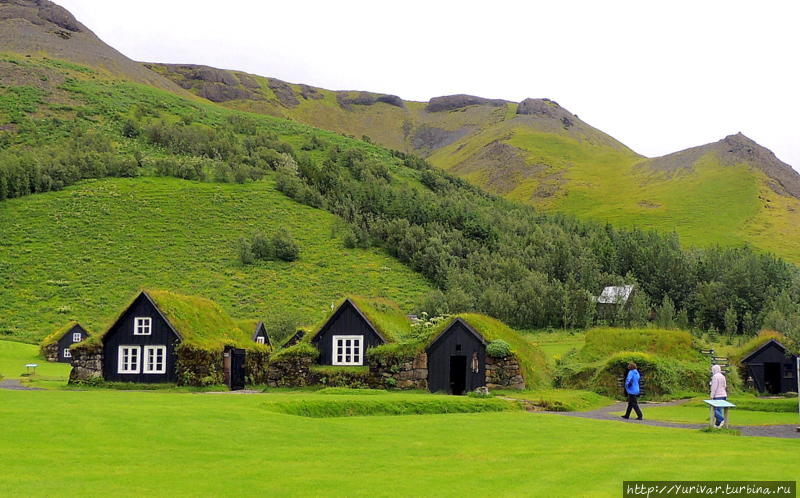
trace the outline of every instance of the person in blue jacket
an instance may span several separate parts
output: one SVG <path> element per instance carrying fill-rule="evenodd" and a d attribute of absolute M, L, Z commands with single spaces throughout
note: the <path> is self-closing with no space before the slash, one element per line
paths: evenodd
<path fill-rule="evenodd" d="M 637 420 L 643 420 L 643 415 L 638 403 L 638 398 L 640 394 L 640 384 L 639 386 L 640 376 L 636 363 L 629 363 L 627 376 L 625 382 L 625 389 L 627 394 L 628 402 L 626 413 L 621 417 L 625 419 L 629 419 L 632 410 L 636 412 Z"/>

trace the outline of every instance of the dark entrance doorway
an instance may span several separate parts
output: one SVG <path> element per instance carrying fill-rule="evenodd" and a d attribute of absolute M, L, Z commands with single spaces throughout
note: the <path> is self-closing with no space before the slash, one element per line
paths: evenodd
<path fill-rule="evenodd" d="M 779 394 L 781 391 L 781 363 L 764 363 L 764 374 L 765 390 L 772 394 Z"/>
<path fill-rule="evenodd" d="M 240 390 L 245 388 L 245 358 L 246 352 L 244 349 L 232 348 L 226 348 L 223 357 L 223 366 L 225 382 L 231 390 Z"/>
<path fill-rule="evenodd" d="M 460 395 L 464 393 L 466 389 L 467 361 L 466 356 L 450 356 L 450 392 L 455 395 Z"/>

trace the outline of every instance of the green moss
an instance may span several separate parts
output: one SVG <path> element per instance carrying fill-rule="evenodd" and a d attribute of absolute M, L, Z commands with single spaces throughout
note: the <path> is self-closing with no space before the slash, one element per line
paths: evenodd
<path fill-rule="evenodd" d="M 307 342 L 301 341 L 294 345 L 280 350 L 274 353 L 270 358 L 270 362 L 275 362 L 287 360 L 303 358 L 316 359 L 319 355 L 319 351 Z"/>

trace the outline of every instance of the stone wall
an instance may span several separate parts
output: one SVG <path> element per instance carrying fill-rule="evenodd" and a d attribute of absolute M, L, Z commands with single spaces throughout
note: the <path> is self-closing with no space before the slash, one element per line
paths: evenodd
<path fill-rule="evenodd" d="M 58 362 L 58 352 L 59 348 L 57 343 L 51 343 L 53 344 L 48 344 L 41 347 L 40 350 L 41 354 L 45 357 L 48 362 Z"/>
<path fill-rule="evenodd" d="M 177 358 L 176 367 L 177 376 L 176 385 L 200 386 L 219 384 L 224 384 L 223 355 L 221 351 L 210 351 L 198 349 L 180 343 L 175 350 Z"/>
<path fill-rule="evenodd" d="M 514 389 L 521 390 L 525 388 L 525 381 L 523 377 L 519 363 L 516 357 L 512 355 L 505 358 L 493 358 L 487 355 L 486 360 L 486 387 L 489 389 Z"/>
<path fill-rule="evenodd" d="M 254 351 L 247 351 L 245 363 L 246 375 L 246 385 L 268 384 L 269 360 L 270 354 L 266 352 Z"/>
<path fill-rule="evenodd" d="M 427 379 L 428 375 L 427 362 L 427 354 L 423 352 L 418 354 L 412 359 L 398 359 L 384 360 L 380 359 L 370 360 L 369 364 L 370 372 L 372 373 L 376 383 L 375 388 L 385 388 L 410 389 L 427 390 L 428 386 Z"/>
<path fill-rule="evenodd" d="M 271 387 L 302 387 L 315 384 L 311 367 L 314 363 L 314 358 L 300 356 L 298 357 L 289 357 L 270 362 L 267 374 L 267 384 Z"/>
<path fill-rule="evenodd" d="M 69 383 L 73 384 L 94 379 L 98 379 L 102 380 L 103 364 L 103 353 L 102 346 L 98 345 L 82 345 L 82 347 L 77 347 L 72 349 L 72 368 L 69 379 Z"/>

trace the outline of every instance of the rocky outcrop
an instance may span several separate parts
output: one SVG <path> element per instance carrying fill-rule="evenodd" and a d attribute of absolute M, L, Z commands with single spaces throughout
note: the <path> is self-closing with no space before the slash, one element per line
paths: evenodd
<path fill-rule="evenodd" d="M 505 358 L 494 358 L 487 356 L 486 361 L 486 387 L 490 389 L 510 389 L 521 390 L 525 388 L 525 382 L 520 365 L 516 357 L 512 355 Z"/>
<path fill-rule="evenodd" d="M 369 106 L 379 103 L 384 103 L 401 108 L 405 108 L 405 103 L 400 97 L 393 95 L 382 94 L 367 92 L 355 92 L 341 91 L 336 93 L 337 103 L 343 108 L 348 110 L 352 109 L 352 105 Z"/>
<path fill-rule="evenodd" d="M 422 151 L 428 153 L 442 147 L 444 147 L 466 136 L 473 128 L 465 126 L 455 130 L 449 130 L 437 127 L 423 125 L 416 129 L 411 140 L 412 146 L 417 151 Z"/>
<path fill-rule="evenodd" d="M 102 380 L 103 376 L 103 353 L 102 346 L 97 344 L 82 344 L 81 347 L 76 347 L 71 349 L 72 355 L 72 368 L 69 379 L 69 383 L 73 384 L 95 380 Z"/>
<path fill-rule="evenodd" d="M 304 99 L 309 100 L 318 100 L 324 98 L 324 95 L 320 92 L 319 92 L 317 88 L 303 84 L 299 84 L 300 94 Z"/>
<path fill-rule="evenodd" d="M 433 112 L 449 111 L 475 105 L 483 105 L 495 107 L 502 107 L 510 102 L 500 99 L 490 99 L 474 96 L 462 94 L 455 95 L 436 97 L 431 99 L 426 107 L 426 111 Z"/>
<path fill-rule="evenodd" d="M 562 107 L 556 102 L 546 98 L 542 99 L 527 98 L 518 104 L 517 111 L 517 115 L 528 115 L 560 120 L 565 129 L 567 129 L 575 125 L 578 118 Z"/>
<path fill-rule="evenodd" d="M 294 107 L 300 104 L 292 88 L 288 83 L 274 78 L 268 78 L 268 85 L 275 95 L 281 104 L 287 107 Z"/>

